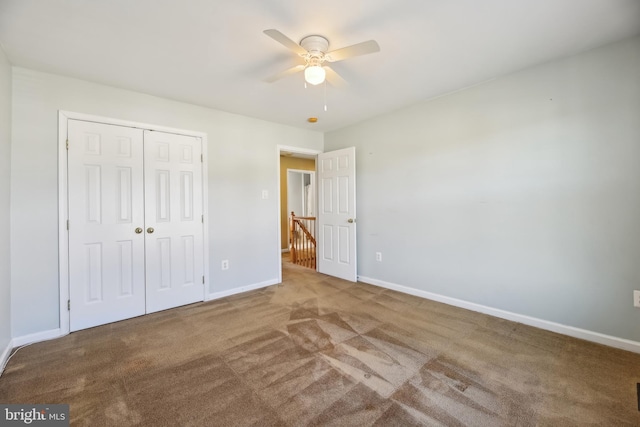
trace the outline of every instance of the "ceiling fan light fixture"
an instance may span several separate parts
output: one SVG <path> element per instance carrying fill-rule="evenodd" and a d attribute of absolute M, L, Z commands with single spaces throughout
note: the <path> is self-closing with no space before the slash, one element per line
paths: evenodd
<path fill-rule="evenodd" d="M 315 65 L 313 66 L 309 66 L 306 68 L 304 73 L 306 82 L 312 85 L 316 85 L 320 84 L 325 81 L 326 74 L 325 70 L 321 66 Z"/>

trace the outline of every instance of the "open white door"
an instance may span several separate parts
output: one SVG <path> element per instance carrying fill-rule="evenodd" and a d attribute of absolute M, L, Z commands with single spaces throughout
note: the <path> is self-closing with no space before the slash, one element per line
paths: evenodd
<path fill-rule="evenodd" d="M 355 146 L 345 149 L 319 154 L 317 158 L 318 182 L 318 245 L 317 249 L 318 267 L 319 272 L 351 281 L 357 281 L 356 245 L 356 195 L 355 172 Z"/>

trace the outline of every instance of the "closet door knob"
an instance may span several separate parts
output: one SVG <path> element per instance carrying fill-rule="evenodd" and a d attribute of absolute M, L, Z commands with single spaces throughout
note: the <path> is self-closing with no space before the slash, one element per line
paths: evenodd
<path fill-rule="evenodd" d="M 154 228 L 150 227 L 148 228 L 147 229 L 147 233 L 151 234 L 155 231 Z"/>
<path fill-rule="evenodd" d="M 135 229 L 135 233 L 138 234 L 142 233 L 143 231 L 143 229 L 139 227 Z"/>

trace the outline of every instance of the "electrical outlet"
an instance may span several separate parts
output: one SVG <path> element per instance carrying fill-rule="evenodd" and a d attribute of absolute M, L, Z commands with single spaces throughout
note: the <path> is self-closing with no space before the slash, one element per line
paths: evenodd
<path fill-rule="evenodd" d="M 640 291 L 636 290 L 634 290 L 633 293 L 634 307 L 636 307 L 640 308 Z"/>
<path fill-rule="evenodd" d="M 382 256 L 381 252 L 376 252 L 375 254 L 376 260 L 377 262 L 381 262 L 382 260 Z"/>
<path fill-rule="evenodd" d="M 266 200 L 267 199 L 269 198 L 269 194 L 268 190 L 262 190 L 262 199 Z"/>
<path fill-rule="evenodd" d="M 229 268 L 229 261 L 227 260 L 222 260 L 221 265 L 221 269 L 224 270 L 228 270 Z"/>

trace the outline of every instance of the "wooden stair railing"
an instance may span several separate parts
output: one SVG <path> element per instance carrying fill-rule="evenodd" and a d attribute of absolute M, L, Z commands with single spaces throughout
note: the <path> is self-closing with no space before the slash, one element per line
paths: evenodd
<path fill-rule="evenodd" d="M 316 268 L 316 250 L 315 227 L 315 217 L 297 217 L 294 212 L 291 212 L 290 223 L 290 245 L 291 261 L 295 264 L 314 269 Z"/>

